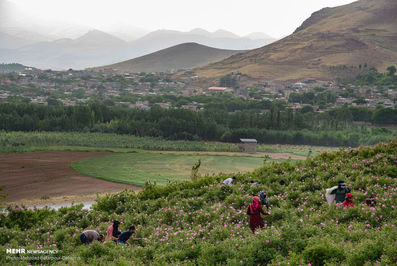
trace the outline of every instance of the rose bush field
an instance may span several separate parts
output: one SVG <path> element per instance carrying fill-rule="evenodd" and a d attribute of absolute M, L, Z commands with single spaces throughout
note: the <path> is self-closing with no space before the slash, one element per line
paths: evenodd
<path fill-rule="evenodd" d="M 242 265 L 326 265 L 342 264 L 347 265 L 392 265 L 397 263 L 397 140 L 373 146 L 327 152 L 299 162 L 268 163 L 251 173 L 236 175 L 237 181 L 231 186 L 221 186 L 221 182 L 230 175 L 205 176 L 196 180 L 170 184 L 162 187 L 148 183 L 143 191 L 136 194 L 130 191 L 98 198 L 92 210 L 83 210 L 81 205 L 55 210 L 27 210 L 21 206 L 8 207 L 8 213 L 0 216 L 0 243 L 3 249 L 0 254 L 0 264 L 22 264 L 6 258 L 5 248 L 54 249 L 67 258 L 56 261 L 29 260 L 21 262 L 27 264 L 105 264 L 113 263 L 117 265 L 143 264 L 164 265 L 213 265 L 217 264 Z M 132 242 L 131 246 L 117 245 L 111 242 L 105 244 L 97 242 L 87 246 L 80 245 L 79 235 L 85 229 L 94 229 L 104 234 L 114 218 L 122 222 L 120 227 L 124 232 L 132 223 L 137 227 L 136 236 L 144 240 Z M 260 191 L 266 191 L 271 208 L 270 215 L 264 217 L 266 227 L 253 234 L 249 228 L 246 210 L 254 195 L 258 195 Z M 328 206 L 324 196 L 325 189 L 334 186 L 342 178 L 352 190 L 354 206 L 346 209 L 339 205 Z M 373 198 L 376 204 L 373 208 L 364 204 L 366 198 Z M 249 180 L 259 181 L 259 186 L 250 186 Z M 80 261 L 68 258 L 79 257 Z M 282 179 L 286 184 L 279 184 Z"/>

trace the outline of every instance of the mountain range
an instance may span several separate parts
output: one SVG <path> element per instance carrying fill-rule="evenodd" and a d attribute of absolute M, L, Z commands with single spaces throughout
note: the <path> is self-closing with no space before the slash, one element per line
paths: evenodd
<path fill-rule="evenodd" d="M 98 70 L 111 69 L 123 72 L 131 72 L 135 73 L 140 72 L 161 72 L 174 71 L 202 66 L 207 64 L 222 60 L 230 56 L 245 51 L 219 49 L 206 46 L 195 43 L 184 43 L 168 48 L 140 57 L 115 64 L 96 68 Z"/>
<path fill-rule="evenodd" d="M 214 32 L 209 32 L 202 29 L 195 29 L 188 32 L 184 32 L 169 30 L 161 30 L 155 31 L 133 41 L 126 41 L 111 34 L 97 30 L 91 30 L 76 39 L 66 38 L 48 41 L 34 42 L 30 40 L 13 36 L 8 33 L 0 33 L 0 58 L 3 63 L 9 63 L 16 62 L 32 66 L 43 69 L 82 69 L 90 67 L 106 65 L 139 57 L 145 55 L 180 44 L 194 42 L 203 45 L 215 48 L 229 50 L 245 50 L 257 48 L 272 42 L 274 39 L 265 34 L 245 37 L 241 37 L 230 32 L 222 30 Z"/>
<path fill-rule="evenodd" d="M 77 38 L 67 38 L 33 43 L 28 34 L 15 36 L 8 31 L 0 34 L 0 57 L 3 62 L 16 62 L 40 68 L 64 69 L 71 68 L 77 69 L 98 66 L 144 71 L 159 71 L 193 67 L 196 74 L 205 79 L 216 79 L 227 74 L 240 72 L 254 79 L 287 80 L 297 80 L 308 77 L 327 80 L 335 78 L 334 68 L 340 66 L 344 69 L 365 66 L 373 66 L 382 71 L 388 66 L 397 63 L 397 0 L 359 0 L 350 4 L 332 8 L 324 8 L 314 13 L 297 28 L 293 34 L 277 41 L 262 33 L 253 33 L 243 37 L 224 30 L 209 32 L 200 28 L 185 32 L 166 30 L 157 30 L 132 41 L 128 41 L 102 31 L 92 30 Z M 0 23 L 7 19 L 0 16 Z M 180 72 L 176 77 L 185 78 Z M 208 52 L 211 56 L 204 56 L 204 51 Z M 0 32 L 5 28 L 0 25 Z M 192 50 L 198 49 L 197 54 Z"/>
<path fill-rule="evenodd" d="M 292 34 L 278 41 L 260 48 L 234 55 L 226 59 L 194 70 L 202 78 L 216 78 L 234 72 L 240 72 L 254 78 L 280 80 L 295 80 L 307 77 L 322 79 L 330 79 L 334 78 L 332 70 L 333 66 L 357 67 L 366 65 L 376 67 L 383 71 L 390 65 L 397 63 L 397 0 L 360 0 L 350 4 L 333 8 L 324 8 L 314 13 Z"/>

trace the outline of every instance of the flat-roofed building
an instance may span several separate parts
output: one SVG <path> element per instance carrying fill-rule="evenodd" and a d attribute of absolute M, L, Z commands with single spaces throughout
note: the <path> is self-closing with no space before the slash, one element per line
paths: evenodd
<path fill-rule="evenodd" d="M 231 88 L 223 87 L 210 87 L 207 89 L 211 92 L 227 92 L 234 91 Z"/>
<path fill-rule="evenodd" d="M 255 153 L 256 151 L 257 140 L 255 139 L 250 139 L 242 138 L 240 139 L 241 143 L 238 145 L 241 152 L 251 153 Z"/>

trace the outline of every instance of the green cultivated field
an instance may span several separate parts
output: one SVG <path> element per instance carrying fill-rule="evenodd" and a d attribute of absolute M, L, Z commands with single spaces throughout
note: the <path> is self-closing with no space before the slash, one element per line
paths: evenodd
<path fill-rule="evenodd" d="M 146 137 L 138 137 L 131 135 L 124 135 L 101 133 L 60 132 L 10 132 L 0 131 L 0 153 L 28 152 L 43 151 L 84 151 L 127 152 L 138 150 L 179 151 L 201 151 L 224 152 L 239 152 L 237 144 L 231 143 L 200 141 L 173 141 L 160 138 Z M 292 145 L 262 144 L 257 146 L 257 152 L 282 153 L 290 153 L 294 155 L 301 155 L 305 156 L 311 151 L 313 156 L 323 151 L 330 151 L 337 148 L 318 146 Z"/>
<path fill-rule="evenodd" d="M 144 186 L 145 182 L 149 180 L 160 185 L 165 185 L 169 180 L 178 181 L 189 179 L 192 167 L 200 158 L 201 164 L 198 174 L 228 173 L 249 172 L 263 165 L 263 157 L 253 156 L 245 156 L 241 154 L 229 153 L 223 155 L 207 153 L 203 154 L 191 153 L 167 153 L 145 152 L 139 152 L 135 153 L 128 153 L 91 158 L 72 163 L 72 168 L 81 173 L 86 175 L 111 181 L 124 183 L 139 186 Z"/>

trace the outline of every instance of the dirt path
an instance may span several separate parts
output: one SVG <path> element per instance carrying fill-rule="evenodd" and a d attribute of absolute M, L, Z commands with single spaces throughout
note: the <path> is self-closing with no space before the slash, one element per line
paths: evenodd
<path fill-rule="evenodd" d="M 84 152 L 39 152 L 35 153 L 26 153 L 0 154 L 0 186 L 4 186 L 4 193 L 8 194 L 5 200 L 7 202 L 13 202 L 25 200 L 39 199 L 46 196 L 50 198 L 76 195 L 84 197 L 94 197 L 94 193 L 117 192 L 126 189 L 140 190 L 140 188 L 129 185 L 111 182 L 82 175 L 73 170 L 70 166 L 71 162 L 93 157 L 108 155 L 112 153 Z"/>

